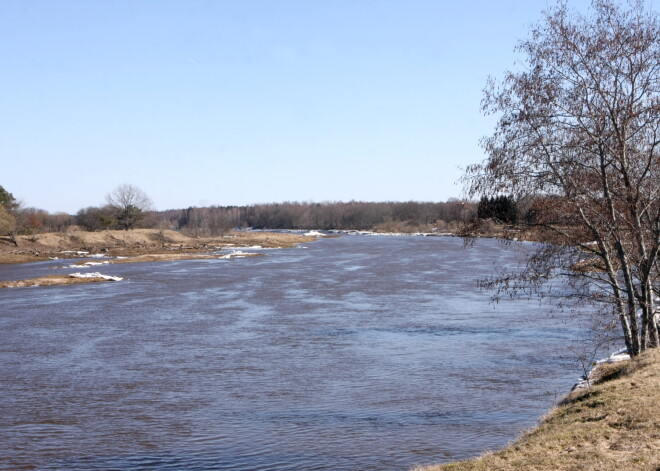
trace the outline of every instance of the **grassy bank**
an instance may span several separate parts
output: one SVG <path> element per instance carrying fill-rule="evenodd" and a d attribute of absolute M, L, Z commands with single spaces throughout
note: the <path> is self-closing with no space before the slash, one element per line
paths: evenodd
<path fill-rule="evenodd" d="M 572 393 L 557 407 L 544 417 L 540 425 L 503 450 L 471 460 L 442 465 L 416 467 L 413 471 L 457 471 L 524 470 L 547 471 L 577 470 L 592 471 L 655 471 L 660 470 L 660 349 L 651 349 L 633 361 L 604 366 L 591 389 L 581 390 Z"/>
<path fill-rule="evenodd" d="M 112 281 L 107 279 L 99 277 L 83 278 L 71 277 L 67 275 L 51 275 L 47 276 L 13 281 L 0 281 L 0 289 L 5 288 L 39 287 L 81 284 L 105 282 Z"/>
<path fill-rule="evenodd" d="M 136 229 L 128 231 L 120 231 L 112 230 L 96 232 L 78 231 L 69 231 L 65 233 L 46 233 L 33 236 L 18 236 L 18 247 L 7 239 L 0 238 L 0 264 L 13 263 L 23 263 L 46 260 L 54 258 L 76 258 L 78 252 L 101 253 L 111 256 L 134 256 L 159 255 L 158 260 L 173 259 L 182 259 L 181 254 L 188 254 L 215 251 L 219 248 L 234 248 L 239 249 L 256 245 L 266 248 L 286 248 L 315 239 L 298 234 L 259 232 L 232 232 L 223 236 L 203 238 L 188 237 L 176 231 L 151 229 Z"/>

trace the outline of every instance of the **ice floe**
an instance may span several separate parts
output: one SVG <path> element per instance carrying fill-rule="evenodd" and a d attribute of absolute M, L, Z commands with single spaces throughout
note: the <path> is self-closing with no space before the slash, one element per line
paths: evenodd
<path fill-rule="evenodd" d="M 430 232 L 416 232 L 412 233 L 394 232 L 378 232 L 362 230 L 331 230 L 330 233 L 337 234 L 357 235 L 370 236 L 381 236 L 414 237 L 426 237 L 449 236 L 456 236 L 452 233 Z"/>
<path fill-rule="evenodd" d="M 218 258 L 222 259 L 239 258 L 243 258 L 247 256 L 256 255 L 248 252 L 244 252 L 240 250 L 233 250 L 232 252 L 224 255 L 219 256 Z"/>
<path fill-rule="evenodd" d="M 255 245 L 253 246 L 249 246 L 241 247 L 241 249 L 248 250 L 258 250 L 262 251 L 275 250 L 279 250 L 283 248 L 281 247 L 264 247 L 259 245 Z"/>
<path fill-rule="evenodd" d="M 278 250 L 283 247 L 264 247 L 260 245 L 255 245 L 251 246 L 243 246 L 239 249 L 250 250 Z M 215 246 L 214 248 L 219 251 L 226 250 L 235 250 L 240 248 L 235 246 L 237 244 L 226 244 L 222 246 Z"/>
<path fill-rule="evenodd" d="M 68 250 L 64 251 L 60 251 L 59 253 L 61 254 L 71 256 L 69 255 L 74 255 L 78 257 L 87 258 L 107 258 L 108 256 L 107 254 L 101 253 L 90 254 L 88 251 L 79 251 Z"/>
<path fill-rule="evenodd" d="M 100 266 L 110 264 L 110 262 L 108 261 L 97 262 L 95 261 L 90 261 L 80 264 L 74 264 L 62 267 L 60 268 L 76 268 L 80 269 L 85 268 L 90 268 L 94 266 Z"/>
<path fill-rule="evenodd" d="M 73 278 L 99 278 L 110 281 L 120 281 L 124 279 L 116 276 L 104 275 L 98 272 L 86 273 L 85 274 L 77 272 L 78 273 L 72 273 L 67 276 Z"/>
<path fill-rule="evenodd" d="M 96 262 L 92 261 L 88 261 L 79 266 L 84 266 L 89 267 L 94 266 L 105 265 L 111 263 L 108 261 Z"/>

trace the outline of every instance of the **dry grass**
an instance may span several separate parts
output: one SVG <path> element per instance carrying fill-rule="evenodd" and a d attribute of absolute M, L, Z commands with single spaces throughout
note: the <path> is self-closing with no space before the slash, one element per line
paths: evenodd
<path fill-rule="evenodd" d="M 372 230 L 379 233 L 397 233 L 406 234 L 419 233 L 423 232 L 428 233 L 433 232 L 436 228 L 435 226 L 423 225 L 411 225 L 401 221 L 389 221 L 391 222 L 386 222 L 375 225 Z"/>
<path fill-rule="evenodd" d="M 416 467 L 413 471 L 450 471 L 523 470 L 548 471 L 580 470 L 589 471 L 660 471 L 660 349 L 652 349 L 633 361 L 604 367 L 599 373 L 599 378 L 591 389 L 574 392 L 565 399 L 563 403 L 544 417 L 540 425 L 503 450 L 495 453 L 488 453 L 477 459 L 442 465 Z"/>
<path fill-rule="evenodd" d="M 110 264 L 121 263 L 132 263 L 149 262 L 166 261 L 189 260 L 218 259 L 219 255 L 185 253 L 156 253 L 152 254 L 146 254 L 134 256 L 126 258 L 112 260 Z M 249 253 L 241 255 L 241 257 L 246 257 L 261 256 L 264 254 Z"/>
<path fill-rule="evenodd" d="M 0 281 L 0 288 L 32 287 L 46 286 L 67 285 L 93 283 L 111 281 L 103 278 L 72 278 L 65 275 L 53 275 L 36 278 L 14 281 Z"/>
<path fill-rule="evenodd" d="M 47 260 L 48 257 L 39 253 L 21 251 L 17 250 L 18 251 L 6 252 L 0 252 L 0 264 L 13 264 L 28 263 Z"/>
<path fill-rule="evenodd" d="M 233 232 L 223 236 L 208 238 L 192 238 L 175 231 L 150 229 L 136 229 L 128 231 L 105 231 L 99 232 L 71 231 L 67 233 L 50 233 L 40 234 L 35 237 L 20 236 L 18 248 L 8 240 L 0 239 L 0 263 L 23 263 L 46 260 L 50 257 L 69 258 L 73 255 L 62 254 L 63 251 L 84 251 L 92 253 L 104 253 L 110 256 L 138 256 L 151 254 L 196 253 L 215 251 L 220 247 L 240 248 L 258 245 L 267 248 L 285 248 L 315 240 L 315 238 L 288 233 L 248 232 Z"/>
<path fill-rule="evenodd" d="M 138 229 L 129 231 L 111 231 L 95 232 L 73 231 L 67 234 L 53 233 L 41 234 L 34 239 L 26 237 L 20 238 L 18 249 L 8 241 L 0 239 L 0 263 L 23 263 L 46 260 L 50 258 L 71 258 L 76 256 L 76 251 L 126 257 L 113 260 L 109 263 L 129 263 L 208 259 L 219 259 L 219 255 L 210 253 L 222 248 L 240 249 L 255 246 L 267 248 L 284 248 L 315 240 L 315 237 L 308 237 L 298 234 L 258 232 L 238 232 L 215 238 L 191 238 L 176 232 L 145 229 Z M 107 281 L 101 278 L 71 278 L 64 275 L 56 275 L 30 279 L 0 282 L 0 288 L 66 285 Z M 233 255 L 226 255 L 221 258 L 246 257 L 260 256 L 264 254 L 244 253 Z"/>
<path fill-rule="evenodd" d="M 239 248 L 259 245 L 265 248 L 289 248 L 302 243 L 307 243 L 316 240 L 316 238 L 302 235 L 301 234 L 285 233 L 261 232 L 233 232 L 221 239 L 223 244 L 234 244 Z M 219 239 L 211 239 L 210 244 Z"/>

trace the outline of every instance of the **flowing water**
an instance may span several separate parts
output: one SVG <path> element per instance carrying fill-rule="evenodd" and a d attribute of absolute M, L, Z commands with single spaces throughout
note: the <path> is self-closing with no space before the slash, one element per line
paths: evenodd
<path fill-rule="evenodd" d="M 536 300 L 519 300 L 492 305 L 476 283 L 504 266 L 516 266 L 529 244 L 506 246 L 491 240 L 479 240 L 473 248 L 464 248 L 459 238 L 349 236 L 309 243 L 306 247 L 265 251 L 266 257 L 111 265 L 100 271 L 127 278 L 123 282 L 53 287 L 3 289 L 0 294 L 0 469 L 89 470 L 407 470 L 411 465 L 469 457 L 506 444 L 552 406 L 555 391 L 566 392 L 575 381 L 576 371 L 557 361 L 577 334 L 577 323 L 549 315 L 548 306 Z M 0 267 L 0 279 L 15 279 L 71 271 L 51 268 L 64 264 L 63 261 Z"/>

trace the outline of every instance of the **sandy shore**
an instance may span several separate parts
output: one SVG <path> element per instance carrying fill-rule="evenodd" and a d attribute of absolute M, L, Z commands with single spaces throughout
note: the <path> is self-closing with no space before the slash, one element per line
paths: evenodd
<path fill-rule="evenodd" d="M 183 260 L 182 254 L 196 254 L 194 258 L 224 249 L 234 249 L 239 250 L 251 247 L 272 248 L 286 248 L 315 240 L 315 238 L 299 234 L 264 232 L 232 232 L 223 236 L 203 238 L 192 238 L 175 231 L 148 229 L 137 229 L 129 231 L 104 231 L 98 232 L 72 231 L 65 233 L 47 233 L 34 236 L 19 236 L 17 246 L 5 239 L 0 238 L 0 264 L 23 263 L 53 259 L 73 259 L 99 254 L 111 257 L 130 257 L 152 255 L 153 259 L 144 258 L 143 261 L 171 260 Z"/>
<path fill-rule="evenodd" d="M 223 236 L 204 238 L 193 238 L 174 231 L 145 229 L 137 229 L 129 231 L 108 231 L 96 232 L 72 231 L 64 234 L 56 233 L 41 234 L 36 236 L 20 236 L 18 248 L 8 240 L 0 239 L 0 264 L 26 263 L 59 259 L 65 260 L 78 259 L 81 269 L 90 258 L 104 260 L 103 266 L 118 263 L 131 263 L 186 260 L 255 257 L 263 253 L 244 252 L 249 249 L 286 248 L 313 241 L 317 238 L 293 233 L 251 232 L 232 232 Z M 52 275 L 36 278 L 0 282 L 0 288 L 17 287 L 65 285 L 109 281 L 102 278 L 72 278 L 68 275 Z M 218 251 L 228 249 L 229 253 L 218 255 Z"/>
<path fill-rule="evenodd" d="M 98 277 L 79 278 L 71 277 L 68 275 L 51 275 L 42 277 L 21 280 L 11 281 L 0 281 L 0 288 L 32 287 L 47 286 L 68 285 L 92 283 L 114 281 L 109 279 Z"/>

